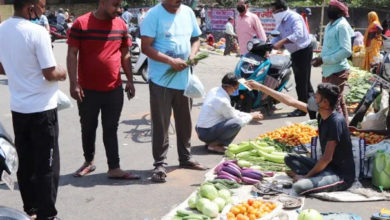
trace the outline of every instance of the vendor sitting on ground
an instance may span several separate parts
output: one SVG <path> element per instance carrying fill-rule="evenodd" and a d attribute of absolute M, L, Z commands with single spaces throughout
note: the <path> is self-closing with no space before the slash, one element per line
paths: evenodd
<path fill-rule="evenodd" d="M 263 119 L 263 115 L 259 112 L 249 113 L 241 112 L 232 107 L 230 96 L 238 89 L 239 85 L 238 78 L 232 73 L 227 73 L 222 80 L 222 86 L 211 89 L 207 95 L 206 99 L 205 99 L 200 113 L 196 127 L 196 131 L 200 140 L 206 143 L 206 146 L 209 151 L 216 153 L 223 153 L 225 150 L 224 146 L 226 146 L 230 144 L 243 126 L 253 120 L 259 120 Z"/>
<path fill-rule="evenodd" d="M 307 104 L 297 100 L 289 95 L 278 92 L 265 86 L 253 81 L 248 81 L 247 85 L 252 88 L 260 91 L 287 105 L 295 107 L 305 112 L 312 111 L 318 112 L 319 116 L 317 117 L 319 130 L 319 139 L 321 147 L 322 157 L 317 161 L 303 156 L 291 154 L 285 157 L 285 163 L 292 170 L 286 173 L 295 181 L 293 186 L 294 190 L 301 195 L 320 192 L 341 191 L 348 189 L 353 184 L 355 177 L 355 167 L 352 150 L 352 145 L 348 128 L 343 115 L 335 110 L 339 94 L 339 90 L 338 86 L 328 83 L 322 83 L 318 85 L 315 97 L 310 98 Z"/>

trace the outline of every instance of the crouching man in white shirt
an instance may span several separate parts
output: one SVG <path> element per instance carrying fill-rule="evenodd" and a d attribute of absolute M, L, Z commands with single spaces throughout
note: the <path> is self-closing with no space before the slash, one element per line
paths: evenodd
<path fill-rule="evenodd" d="M 200 113 L 196 127 L 196 131 L 200 140 L 206 143 L 206 147 L 210 152 L 219 153 L 224 153 L 225 148 L 223 147 L 230 144 L 244 125 L 253 120 L 257 121 L 263 119 L 263 115 L 259 112 L 247 113 L 236 110 L 231 104 L 230 96 L 238 89 L 239 85 L 238 78 L 232 73 L 227 73 L 222 80 L 222 86 L 211 89 L 207 95 L 206 99 L 205 99 Z"/>

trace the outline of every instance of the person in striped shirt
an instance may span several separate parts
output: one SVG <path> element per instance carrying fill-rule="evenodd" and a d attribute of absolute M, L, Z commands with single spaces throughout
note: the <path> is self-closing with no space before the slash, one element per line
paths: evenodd
<path fill-rule="evenodd" d="M 75 176 L 81 177 L 95 170 L 94 160 L 96 131 L 98 120 L 99 112 L 101 112 L 103 135 L 103 139 L 109 168 L 108 173 L 108 178 L 131 179 L 139 179 L 139 176 L 128 173 L 120 169 L 119 160 L 117 132 L 119 119 L 122 111 L 124 94 L 122 86 L 120 70 L 122 66 L 127 78 L 125 90 L 129 91 L 130 97 L 135 95 L 135 89 L 133 83 L 130 55 L 127 48 L 132 45 L 127 33 L 127 27 L 124 21 L 118 16 L 120 12 L 120 7 L 122 0 L 100 0 L 97 10 L 83 15 L 76 19 L 70 31 L 68 42 L 68 46 L 67 65 L 69 73 L 70 85 L 70 92 L 72 97 L 77 100 L 80 118 L 82 137 L 82 144 L 84 152 L 85 161 L 83 165 L 76 171 Z"/>

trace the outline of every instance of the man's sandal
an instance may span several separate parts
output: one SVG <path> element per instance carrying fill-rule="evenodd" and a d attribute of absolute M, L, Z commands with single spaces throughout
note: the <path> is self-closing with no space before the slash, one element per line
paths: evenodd
<path fill-rule="evenodd" d="M 166 174 L 166 170 L 163 166 L 159 166 L 155 168 L 152 175 L 151 180 L 154 182 L 158 183 L 162 183 L 166 182 L 167 172 Z"/>

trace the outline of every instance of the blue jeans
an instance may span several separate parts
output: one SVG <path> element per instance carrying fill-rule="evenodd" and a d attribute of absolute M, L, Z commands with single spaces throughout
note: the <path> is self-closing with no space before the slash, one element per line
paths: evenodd
<path fill-rule="evenodd" d="M 316 175 L 309 178 L 305 178 L 300 180 L 293 184 L 293 188 L 298 194 L 303 195 L 313 193 L 323 192 L 342 191 L 348 189 L 352 184 L 348 184 L 335 173 L 330 169 L 326 168 L 326 169 Z M 290 154 L 285 157 L 285 162 L 288 167 L 298 175 L 305 175 L 315 166 L 316 162 L 314 159 L 309 158 L 299 155 L 294 154 Z"/>
<path fill-rule="evenodd" d="M 242 127 L 241 124 L 241 119 L 233 118 L 221 122 L 209 128 L 204 128 L 196 127 L 196 129 L 199 139 L 207 144 L 214 142 L 219 142 L 225 146 L 227 146 L 231 143 L 238 133 Z"/>

